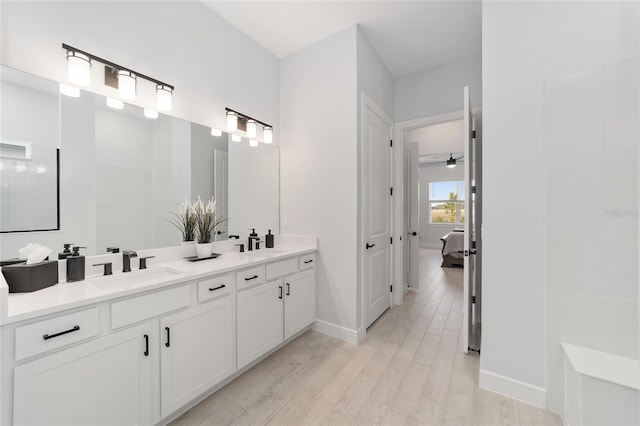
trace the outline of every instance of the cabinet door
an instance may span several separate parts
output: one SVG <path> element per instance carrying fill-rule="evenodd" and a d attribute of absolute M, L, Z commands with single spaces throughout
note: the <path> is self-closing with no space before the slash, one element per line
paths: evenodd
<path fill-rule="evenodd" d="M 14 369 L 14 424 L 53 425 L 136 425 L 152 424 L 152 366 L 148 350 L 148 342 L 151 328 L 148 323 L 20 365 Z"/>
<path fill-rule="evenodd" d="M 282 327 L 283 315 L 283 293 L 282 280 L 280 279 L 250 289 L 238 292 L 237 297 L 237 360 L 238 368 L 241 368 L 276 346 L 283 341 L 283 331 Z"/>
<path fill-rule="evenodd" d="M 167 416 L 214 386 L 233 372 L 233 308 L 232 297 L 229 295 L 161 319 L 161 372 L 162 418 Z"/>
<path fill-rule="evenodd" d="M 308 271 L 289 276 L 284 278 L 285 288 L 284 337 L 287 339 L 314 322 L 316 318 L 316 309 L 315 274 L 315 270 L 313 269 Z"/>

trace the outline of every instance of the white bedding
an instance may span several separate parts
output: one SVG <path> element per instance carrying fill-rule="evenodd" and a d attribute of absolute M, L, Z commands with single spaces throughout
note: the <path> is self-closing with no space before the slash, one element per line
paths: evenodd
<path fill-rule="evenodd" d="M 441 238 L 445 241 L 443 249 L 442 254 L 445 255 L 452 253 L 457 253 L 464 250 L 464 232 L 455 231 L 451 232 Z"/>

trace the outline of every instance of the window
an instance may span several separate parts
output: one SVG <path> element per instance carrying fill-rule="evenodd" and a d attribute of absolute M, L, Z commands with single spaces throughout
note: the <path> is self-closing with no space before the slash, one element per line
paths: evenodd
<path fill-rule="evenodd" d="M 430 182 L 429 187 L 429 198 L 430 212 L 429 223 L 449 223 L 460 224 L 464 223 L 464 215 L 465 181 L 446 181 L 444 182 Z"/>

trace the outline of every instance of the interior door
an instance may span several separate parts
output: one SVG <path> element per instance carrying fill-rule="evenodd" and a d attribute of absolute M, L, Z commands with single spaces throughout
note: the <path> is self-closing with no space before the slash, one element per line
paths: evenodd
<path fill-rule="evenodd" d="M 214 150 L 214 195 L 216 202 L 216 215 L 228 218 L 228 151 Z M 217 228 L 214 238 L 215 241 L 226 240 L 228 239 L 228 222 L 226 221 Z"/>
<path fill-rule="evenodd" d="M 470 105 L 469 86 L 464 86 L 464 171 L 465 189 L 464 212 L 464 262 L 463 315 L 463 326 L 462 330 L 463 336 L 463 349 L 466 354 L 471 348 L 471 343 L 474 319 L 473 316 L 473 296 L 476 283 L 475 258 L 476 247 L 475 246 L 475 215 L 474 209 L 475 205 L 474 200 L 475 195 L 474 186 L 475 181 L 474 176 L 474 166 L 475 160 L 473 126 L 471 109 Z"/>
<path fill-rule="evenodd" d="M 363 183 L 362 191 L 363 253 L 363 270 L 365 310 L 365 327 L 371 325 L 391 304 L 391 187 L 391 121 L 369 102 L 365 102 L 365 110 L 363 116 L 363 161 L 362 165 Z"/>
<path fill-rule="evenodd" d="M 406 166 L 408 171 L 407 176 L 407 184 L 408 192 L 407 196 L 408 214 L 407 228 L 408 250 L 408 284 L 410 288 L 419 289 L 419 271 L 420 223 L 420 191 L 419 168 L 418 160 L 419 154 L 419 142 L 407 143 L 407 161 Z"/>

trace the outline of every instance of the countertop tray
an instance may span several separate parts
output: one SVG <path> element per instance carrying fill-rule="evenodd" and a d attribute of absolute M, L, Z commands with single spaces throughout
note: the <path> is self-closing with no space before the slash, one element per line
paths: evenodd
<path fill-rule="evenodd" d="M 206 257 L 191 256 L 185 257 L 183 258 L 185 259 L 192 262 L 210 259 L 216 258 L 222 255 L 223 254 L 217 253 L 211 253 L 211 255 Z"/>

